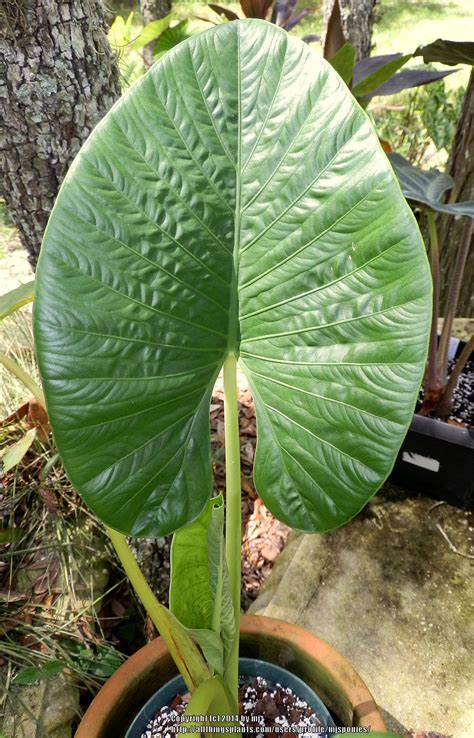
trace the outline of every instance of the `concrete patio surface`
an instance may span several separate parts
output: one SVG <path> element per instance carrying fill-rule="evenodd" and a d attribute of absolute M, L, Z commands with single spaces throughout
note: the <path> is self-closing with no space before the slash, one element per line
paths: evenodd
<path fill-rule="evenodd" d="M 250 612 L 278 618 L 300 625 L 324 639 L 348 659 L 366 682 L 383 713 L 388 727 L 402 734 L 410 729 L 437 731 L 458 738 L 471 738 L 474 734 L 474 640 L 473 515 L 467 512 L 426 498 L 407 498 L 402 490 L 387 485 L 359 516 L 346 526 L 325 535 L 292 534 L 272 573 Z"/>

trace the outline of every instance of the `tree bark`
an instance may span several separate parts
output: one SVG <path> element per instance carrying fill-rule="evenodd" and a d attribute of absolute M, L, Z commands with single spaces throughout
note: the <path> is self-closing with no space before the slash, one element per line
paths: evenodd
<path fill-rule="evenodd" d="M 340 19 L 342 30 L 345 40 L 348 41 L 356 48 L 357 60 L 370 56 L 372 41 L 372 34 L 374 18 L 374 8 L 377 0 L 325 0 L 324 9 L 324 16 L 325 30 L 324 35 L 326 40 L 329 25 L 331 21 L 331 16 L 337 15 L 338 9 L 335 5 L 339 3 Z M 327 45 L 325 39 L 324 46 Z"/>
<path fill-rule="evenodd" d="M 171 11 L 172 5 L 172 0 L 140 0 L 142 18 L 145 25 L 151 22 L 165 17 Z M 153 49 L 156 42 L 152 42 L 143 49 L 143 56 L 146 67 L 150 67 L 153 63 Z"/>
<path fill-rule="evenodd" d="M 448 202 L 458 202 L 464 200 L 474 200 L 474 71 L 471 71 L 470 79 L 467 88 L 462 110 L 448 164 L 447 170 L 454 180 L 455 184 L 449 195 Z M 445 307 L 450 284 L 453 280 L 457 254 L 465 224 L 466 216 L 457 218 L 453 216 L 443 215 L 438 221 L 441 265 L 441 275 L 442 293 L 441 306 Z M 472 236 L 458 302 L 457 315 L 463 317 L 474 317 L 474 300 L 472 289 L 474 282 L 474 236 Z"/>
<path fill-rule="evenodd" d="M 10 215 L 20 231 L 20 237 L 34 269 L 39 253 L 43 233 L 58 190 L 68 168 L 83 142 L 120 94 L 118 69 L 107 40 L 102 0 L 0 0 L 0 26 L 3 30 L 0 40 L 0 101 L 4 110 L 0 125 L 0 188 Z"/>

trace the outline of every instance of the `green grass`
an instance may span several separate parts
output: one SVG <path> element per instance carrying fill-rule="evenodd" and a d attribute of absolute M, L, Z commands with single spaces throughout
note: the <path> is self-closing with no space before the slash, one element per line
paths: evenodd
<path fill-rule="evenodd" d="M 474 4 L 469 0 L 430 0 L 423 2 L 416 0 L 382 0 L 378 12 L 379 16 L 374 28 L 373 41 L 375 46 L 372 54 L 382 54 L 399 52 L 410 53 L 420 45 L 425 45 L 439 38 L 460 41 L 472 41 L 472 30 L 474 26 Z M 460 71 L 446 78 L 447 89 L 456 89 L 467 85 L 469 74 L 469 67 L 463 64 Z M 422 57 L 417 57 L 413 63 L 417 64 L 422 63 Z M 445 65 L 434 65 L 438 68 L 447 69 Z"/>
<path fill-rule="evenodd" d="M 392 53 L 398 51 L 410 52 L 421 44 L 426 44 L 440 37 L 453 40 L 471 40 L 474 17 L 474 6 L 470 0 L 429 0 L 425 2 L 417 0 L 382 0 L 378 11 L 379 17 L 375 26 L 374 41 L 376 45 L 374 53 Z"/>

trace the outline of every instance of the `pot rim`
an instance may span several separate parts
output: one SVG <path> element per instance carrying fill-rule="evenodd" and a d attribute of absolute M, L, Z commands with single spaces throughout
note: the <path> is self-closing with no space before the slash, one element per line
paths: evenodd
<path fill-rule="evenodd" d="M 346 726 L 363 727 L 384 732 L 386 727 L 372 695 L 363 681 L 348 661 L 327 643 L 299 626 L 262 615 L 243 615 L 241 619 L 241 656 L 250 655 L 282 666 L 303 679 Z M 103 686 L 89 707 L 76 733 L 74 738 L 113 738 L 106 732 L 113 706 L 122 704 L 129 694 L 130 684 L 144 678 L 161 661 L 170 669 L 171 658 L 162 638 L 158 637 L 143 647 L 125 661 Z"/>
<path fill-rule="evenodd" d="M 462 446 L 468 449 L 474 449 L 474 428 L 458 427 L 440 419 L 422 416 L 418 414 L 414 414 L 409 431 L 450 443 Z"/>

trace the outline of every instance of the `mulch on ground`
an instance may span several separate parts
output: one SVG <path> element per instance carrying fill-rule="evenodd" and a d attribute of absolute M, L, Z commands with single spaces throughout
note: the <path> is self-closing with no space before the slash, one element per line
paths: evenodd
<path fill-rule="evenodd" d="M 242 606 L 245 611 L 256 598 L 263 583 L 270 573 L 276 558 L 286 542 L 290 529 L 272 515 L 257 495 L 252 479 L 256 439 L 255 407 L 249 389 L 239 383 L 239 421 L 241 445 L 242 517 Z M 225 490 L 224 405 L 222 388 L 216 386 L 213 396 L 211 407 L 211 445 L 213 457 L 214 486 L 216 492 Z"/>

